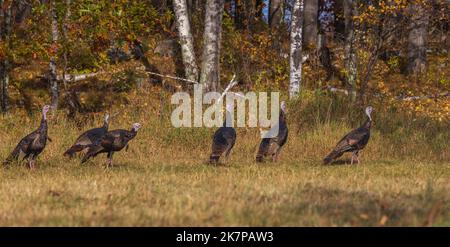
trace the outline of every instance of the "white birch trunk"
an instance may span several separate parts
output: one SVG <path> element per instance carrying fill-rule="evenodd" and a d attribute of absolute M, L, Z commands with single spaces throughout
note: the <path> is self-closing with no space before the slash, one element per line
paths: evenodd
<path fill-rule="evenodd" d="M 353 0 L 344 0 L 344 6 L 345 28 L 345 40 L 344 55 L 345 59 L 344 60 L 345 64 L 346 76 L 346 82 L 349 89 L 351 101 L 356 101 L 356 82 L 357 74 L 356 59 L 356 55 L 354 45 L 355 36 L 354 23 L 353 19 L 355 8 Z"/>
<path fill-rule="evenodd" d="M 66 3 L 66 11 L 62 27 L 62 31 L 63 35 L 64 44 L 63 63 L 64 61 L 63 70 L 63 83 L 64 87 L 67 87 L 66 76 L 67 72 L 68 60 L 68 29 L 68 24 L 71 13 L 71 0 L 66 0 L 65 5 Z"/>
<path fill-rule="evenodd" d="M 59 93 L 57 77 L 56 61 L 57 55 L 57 48 L 59 36 L 58 28 L 58 24 L 57 13 L 55 3 L 56 0 L 51 1 L 51 25 L 52 43 L 52 47 L 54 47 L 54 55 L 50 58 L 49 69 L 50 73 L 49 74 L 49 80 L 51 91 L 51 106 L 53 110 L 56 110 L 58 106 Z"/>
<path fill-rule="evenodd" d="M 76 75 L 64 74 L 61 76 L 57 76 L 56 79 L 58 81 L 72 82 L 76 82 L 84 80 L 98 76 L 101 73 L 97 72 L 93 72 L 95 73 L 91 73 Z"/>
<path fill-rule="evenodd" d="M 297 97 L 300 92 L 301 83 L 302 75 L 302 43 L 303 5 L 303 0 L 295 0 L 294 7 L 293 7 L 291 23 L 290 43 L 290 74 L 289 91 L 289 95 L 290 99 Z"/>
<path fill-rule="evenodd" d="M 186 0 L 174 0 L 173 5 L 176 19 L 176 23 L 178 31 L 179 37 L 179 41 L 181 46 L 182 58 L 185 70 L 186 77 L 190 80 L 197 81 L 198 79 L 198 69 L 194 50 L 192 33 L 191 30 L 187 5 Z"/>
<path fill-rule="evenodd" d="M 205 27 L 203 41 L 203 49 L 201 69 L 200 83 L 204 84 L 205 91 L 217 91 L 219 84 L 219 65 L 221 29 L 221 23 L 224 5 L 224 0 L 207 0 L 206 6 L 205 21 Z"/>

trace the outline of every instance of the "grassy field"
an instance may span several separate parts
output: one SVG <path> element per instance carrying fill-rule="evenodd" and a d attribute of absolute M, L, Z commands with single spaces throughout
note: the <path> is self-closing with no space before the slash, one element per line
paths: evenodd
<path fill-rule="evenodd" d="M 81 131 L 101 124 L 101 114 L 80 128 L 59 114 L 49 116 L 49 134 L 53 140 L 39 158 L 37 170 L 31 171 L 17 164 L 0 171 L 0 225 L 5 226 L 450 226 L 450 158 L 448 142 L 450 136 L 448 123 L 438 123 L 417 119 L 406 119 L 386 110 L 376 112 L 372 138 L 361 156 L 362 164 L 352 166 L 348 163 L 349 155 L 344 155 L 341 161 L 329 166 L 323 166 L 321 160 L 344 134 L 365 120 L 362 112 L 329 111 L 328 103 L 314 111 L 314 106 L 296 107 L 292 104 L 289 109 L 290 134 L 288 142 L 281 154 L 279 163 L 255 164 L 254 157 L 259 142 L 257 129 L 239 129 L 237 142 L 228 164 L 215 167 L 206 164 L 208 157 L 213 129 L 173 129 L 167 120 L 159 120 L 152 111 L 139 111 L 113 119 L 110 129 L 129 128 L 134 120 L 143 123 L 143 127 L 131 144 L 128 152 L 123 151 L 114 155 L 116 167 L 104 169 L 105 156 L 100 156 L 84 165 L 79 165 L 79 159 L 69 160 L 61 155 Z M 6 116 L 1 118 L 0 129 L 2 139 L 0 158 L 4 159 L 21 137 L 37 127 L 39 116 L 31 117 Z"/>

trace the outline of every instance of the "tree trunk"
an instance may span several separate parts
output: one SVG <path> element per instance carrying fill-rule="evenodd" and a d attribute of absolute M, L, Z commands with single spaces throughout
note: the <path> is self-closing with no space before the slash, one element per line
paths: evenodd
<path fill-rule="evenodd" d="M 318 29 L 318 20 L 319 4 L 318 0 L 307 0 L 304 4 L 304 26 L 303 31 L 304 45 L 307 47 L 315 47 L 317 43 Z"/>
<path fill-rule="evenodd" d="M 354 23 L 353 19 L 355 8 L 353 0 L 344 0 L 344 7 L 345 29 L 345 40 L 344 55 L 345 71 L 346 71 L 345 75 L 346 82 L 351 100 L 354 101 L 356 100 L 356 81 L 357 73 L 356 60 L 356 56 L 354 44 L 355 36 Z"/>
<path fill-rule="evenodd" d="M 244 28 L 243 21 L 244 18 L 243 13 L 244 13 L 243 10 L 242 1 L 238 0 L 234 0 L 234 23 L 236 28 L 238 29 L 242 29 Z"/>
<path fill-rule="evenodd" d="M 242 1 L 243 3 L 243 10 L 244 26 L 250 34 L 253 29 L 254 20 L 253 9 L 253 0 L 248 0 L 246 1 Z"/>
<path fill-rule="evenodd" d="M 427 33 L 428 29 L 429 19 L 429 13 L 427 3 L 415 3 L 410 6 L 410 12 L 409 29 L 408 42 L 407 65 L 407 73 L 416 76 L 425 72 L 426 66 Z"/>
<path fill-rule="evenodd" d="M 207 0 L 206 6 L 205 21 L 205 27 L 203 41 L 203 51 L 201 69 L 200 83 L 203 84 L 206 91 L 216 91 L 219 86 L 219 69 L 220 49 L 221 27 L 221 21 L 223 12 L 224 4 L 223 0 Z"/>
<path fill-rule="evenodd" d="M 366 70 L 361 82 L 359 97 L 359 101 L 364 103 L 364 97 L 368 87 L 368 83 L 374 68 L 377 62 L 381 49 L 382 48 L 385 35 L 383 33 L 383 27 L 385 26 L 383 22 L 381 22 L 378 26 L 377 37 L 374 45 L 372 49 L 371 54 L 369 58 Z"/>
<path fill-rule="evenodd" d="M 66 78 L 68 62 L 68 35 L 67 31 L 68 27 L 68 23 L 71 13 L 71 0 L 66 0 L 66 11 L 63 23 L 62 28 L 64 43 L 64 49 L 63 58 L 64 62 L 63 73 L 63 84 L 65 88 L 66 86 Z"/>
<path fill-rule="evenodd" d="M 51 92 L 51 106 L 54 111 L 58 108 L 59 93 L 57 77 L 56 58 L 57 60 L 58 46 L 59 33 L 58 28 L 58 21 L 55 0 L 51 1 L 51 24 L 52 46 L 52 55 L 50 59 L 49 68 L 49 81 Z"/>
<path fill-rule="evenodd" d="M 318 41 L 317 45 L 318 49 L 318 54 L 319 60 L 321 64 L 324 68 L 326 70 L 327 76 L 325 80 L 326 81 L 332 80 L 334 76 L 335 72 L 335 68 L 333 66 L 331 58 L 331 54 L 330 50 L 327 45 L 327 41 L 326 34 L 323 32 L 319 32 L 318 37 Z"/>
<path fill-rule="evenodd" d="M 268 23 L 270 27 L 276 27 L 280 25 L 281 23 L 283 9 L 284 5 L 283 7 L 284 0 L 269 0 L 269 10 Z"/>
<path fill-rule="evenodd" d="M 27 18 L 29 16 L 32 14 L 32 10 L 33 4 L 28 0 L 26 1 L 12 1 L 14 9 L 12 11 L 14 14 L 14 23 L 20 26 L 22 26 Z"/>
<path fill-rule="evenodd" d="M 74 118 L 79 111 L 80 111 L 81 105 L 79 102 L 75 89 L 72 90 L 68 88 L 67 83 L 67 79 L 71 76 L 67 74 L 68 64 L 69 41 L 68 32 L 68 24 L 70 19 L 71 13 L 71 0 L 65 0 L 65 13 L 62 25 L 63 47 L 63 66 L 62 81 L 64 86 L 65 92 L 65 98 L 69 106 L 69 112 L 68 117 Z M 58 82 L 60 80 L 57 76 Z"/>
<path fill-rule="evenodd" d="M 181 46 L 182 58 L 184 66 L 186 78 L 190 80 L 197 81 L 198 79 L 198 69 L 194 50 L 193 39 L 190 25 L 187 5 L 185 0 L 174 0 L 173 3 L 176 20 L 177 27 L 179 36 L 179 41 Z"/>
<path fill-rule="evenodd" d="M 302 46 L 303 12 L 303 0 L 295 0 L 292 12 L 291 24 L 290 45 L 290 76 L 289 91 L 289 95 L 291 99 L 295 98 L 299 93 L 300 91 L 302 75 Z"/>
<path fill-rule="evenodd" d="M 7 113 L 9 109 L 9 95 L 8 91 L 9 83 L 9 70 L 10 68 L 8 54 L 3 54 L 4 56 L 3 60 L 0 64 L 0 71 L 1 89 L 0 101 L 2 113 Z M 3 22 L 3 26 L 0 26 L 0 42 L 4 43 L 7 48 L 10 48 L 10 42 L 12 15 L 12 3 L 7 7 L 5 12 L 4 5 L 4 1 L 0 0 L 0 18 Z"/>

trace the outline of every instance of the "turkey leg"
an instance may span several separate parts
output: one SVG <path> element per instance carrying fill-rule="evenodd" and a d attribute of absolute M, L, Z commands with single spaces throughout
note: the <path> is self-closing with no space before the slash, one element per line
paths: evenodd
<path fill-rule="evenodd" d="M 109 152 L 107 158 L 108 156 L 107 167 L 112 167 L 113 165 L 112 159 L 113 155 L 113 152 Z"/>

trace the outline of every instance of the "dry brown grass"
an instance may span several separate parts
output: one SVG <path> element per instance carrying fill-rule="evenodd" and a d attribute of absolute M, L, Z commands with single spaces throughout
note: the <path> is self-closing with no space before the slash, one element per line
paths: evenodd
<path fill-rule="evenodd" d="M 39 158 L 37 171 L 30 171 L 23 166 L 16 165 L 0 171 L 0 225 L 7 226 L 379 226 L 450 226 L 450 170 L 448 141 L 449 130 L 442 126 L 432 130 L 409 124 L 402 125 L 395 122 L 396 117 L 387 111 L 378 111 L 372 137 L 362 156 L 363 164 L 351 166 L 346 162 L 324 167 L 320 162 L 340 137 L 363 120 L 361 112 L 348 114 L 356 119 L 350 124 L 347 116 L 327 115 L 328 103 L 314 111 L 304 102 L 298 107 L 292 102 L 289 118 L 290 136 L 279 163 L 254 164 L 254 156 L 259 140 L 257 129 L 239 129 L 237 142 L 228 165 L 214 167 L 206 164 L 213 129 L 173 129 L 167 120 L 156 117 L 159 106 L 149 106 L 152 110 L 128 110 L 112 121 L 111 129 L 128 128 L 134 120 L 143 123 L 143 127 L 131 143 L 129 152 L 123 151 L 115 155 L 115 168 L 103 169 L 105 157 L 101 156 L 82 166 L 78 159 L 68 160 L 61 155 L 82 130 L 60 115 L 50 115 L 50 135 L 53 139 Z M 37 126 L 38 118 L 21 117 L 17 115 L 0 118 L 2 142 L 0 149 L 0 158 L 4 159 L 21 137 Z M 100 125 L 102 119 L 99 114 L 94 120 L 83 126 L 83 130 Z"/>

